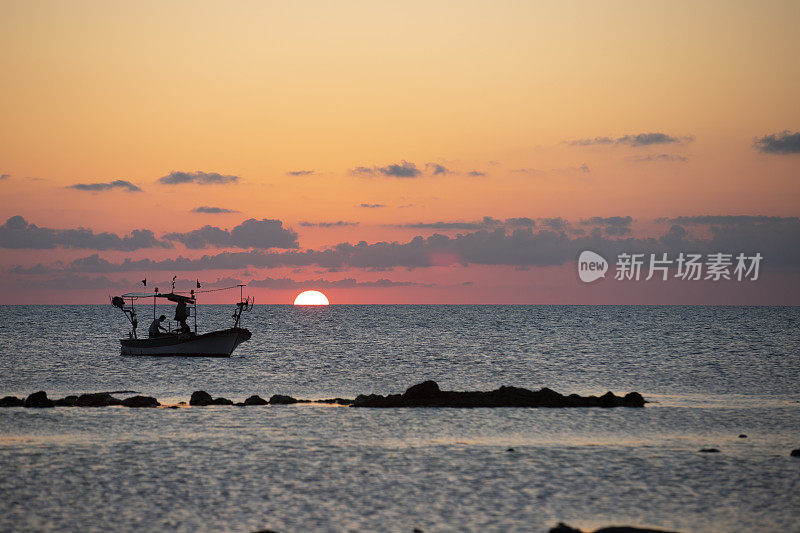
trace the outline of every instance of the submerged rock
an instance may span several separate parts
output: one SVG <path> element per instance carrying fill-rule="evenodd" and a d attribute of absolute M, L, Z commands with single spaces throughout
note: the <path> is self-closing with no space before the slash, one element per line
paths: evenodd
<path fill-rule="evenodd" d="M 124 406 L 134 408 L 150 408 L 157 407 L 161 405 L 156 398 L 138 395 L 129 398 L 123 399 L 121 403 Z"/>
<path fill-rule="evenodd" d="M 274 404 L 285 405 L 298 403 L 298 400 L 290 396 L 275 394 L 270 398 L 269 403 Z"/>
<path fill-rule="evenodd" d="M 14 396 L 6 396 L 0 399 L 0 407 L 20 407 L 25 405 L 25 401 L 21 399 Z"/>
<path fill-rule="evenodd" d="M 247 406 L 256 405 L 267 405 L 269 402 L 257 395 L 253 395 L 244 400 L 243 405 Z"/>
<path fill-rule="evenodd" d="M 45 391 L 39 391 L 32 394 L 27 397 L 24 403 L 24 407 L 33 408 L 50 408 L 55 406 L 54 402 L 46 397 L 48 396 Z"/>
<path fill-rule="evenodd" d="M 705 448 L 698 451 L 701 453 L 721 453 L 719 449 L 713 448 Z"/>
<path fill-rule="evenodd" d="M 639 393 L 633 392 L 621 397 L 615 395 L 610 391 L 600 397 L 593 396 L 583 397 L 576 394 L 565 396 L 545 387 L 537 391 L 516 387 L 503 386 L 498 389 L 490 391 L 442 391 L 435 381 L 427 381 L 410 387 L 405 393 L 385 396 L 375 395 L 359 395 L 353 402 L 353 407 L 377 407 L 381 408 L 402 407 L 459 407 L 463 408 L 486 407 L 643 407 L 646 402 Z"/>
<path fill-rule="evenodd" d="M 74 405 L 77 407 L 104 407 L 114 405 L 122 405 L 122 401 L 114 397 L 107 393 L 103 392 L 104 393 L 97 393 L 83 394 L 78 397 Z"/>
<path fill-rule="evenodd" d="M 741 434 L 737 436 L 739 437 L 737 438 L 747 438 L 747 435 L 745 434 Z"/>
<path fill-rule="evenodd" d="M 593 533 L 671 533 L 673 532 L 662 530 L 657 530 L 645 528 L 641 528 L 626 526 L 612 526 L 610 527 L 605 527 L 597 530 Z M 580 529 L 574 528 L 563 523 L 559 523 L 557 526 L 550 529 L 548 533 L 583 533 Z"/>
<path fill-rule="evenodd" d="M 799 448 L 791 451 L 790 454 L 791 457 L 800 457 L 800 448 Z"/>
<path fill-rule="evenodd" d="M 189 404 L 193 406 L 204 406 L 211 405 L 213 401 L 211 395 L 204 391 L 196 391 L 192 393 Z"/>

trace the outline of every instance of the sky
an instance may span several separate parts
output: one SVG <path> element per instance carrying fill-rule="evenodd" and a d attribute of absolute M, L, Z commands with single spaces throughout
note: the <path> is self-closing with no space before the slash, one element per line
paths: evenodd
<path fill-rule="evenodd" d="M 109 295 L 162 285 L 177 276 L 176 289 L 221 288 L 243 282 L 260 303 L 290 303 L 302 289 L 322 290 L 333 303 L 683 304 L 800 304 L 800 3 L 795 1 L 545 2 L 476 1 L 340 2 L 195 1 L 189 2 L 5 1 L 0 9 L 0 303 L 106 303 Z M 597 253 L 608 263 L 605 278 L 581 282 L 579 254 L 587 249 Z M 679 254 L 700 254 L 703 271 L 699 280 L 680 276 Z M 648 275 L 655 259 L 671 261 L 667 279 Z M 717 252 L 729 279 L 706 277 Z M 641 279 L 626 275 L 625 256 L 642 261 Z M 227 302 L 221 291 L 202 295 L 200 302 Z M 752 271 L 738 280 L 738 256 Z"/>

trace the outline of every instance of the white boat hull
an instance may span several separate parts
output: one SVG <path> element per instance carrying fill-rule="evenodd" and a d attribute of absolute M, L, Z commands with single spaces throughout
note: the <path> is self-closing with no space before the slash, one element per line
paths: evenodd
<path fill-rule="evenodd" d="M 230 357 L 235 348 L 241 343 L 250 339 L 251 335 L 249 330 L 242 328 L 231 328 L 226 330 L 211 332 L 199 335 L 190 334 L 178 335 L 166 335 L 143 339 L 121 339 L 121 355 L 142 356 L 174 356 L 197 357 Z"/>

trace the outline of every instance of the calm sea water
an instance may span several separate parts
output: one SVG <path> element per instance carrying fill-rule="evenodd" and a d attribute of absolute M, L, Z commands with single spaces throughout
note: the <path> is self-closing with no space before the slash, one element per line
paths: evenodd
<path fill-rule="evenodd" d="M 588 528 L 620 523 L 695 531 L 800 531 L 800 460 L 788 455 L 800 445 L 800 307 L 332 306 L 325 308 L 258 306 L 245 320 L 255 335 L 228 359 L 137 358 L 119 356 L 118 339 L 125 331 L 125 319 L 111 306 L 0 306 L 0 395 L 24 396 L 42 388 L 53 398 L 76 393 L 128 389 L 169 402 L 186 401 L 194 389 L 240 401 L 250 395 L 289 394 L 300 398 L 353 397 L 360 393 L 393 393 L 430 378 L 446 389 L 491 389 L 504 384 L 535 388 L 547 386 L 563 393 L 640 392 L 653 403 L 642 409 L 438 409 L 370 410 L 321 405 L 163 409 L 0 409 L 0 530 L 125 531 L 251 531 L 267 528 L 279 531 L 545 531 L 560 520 Z M 203 306 L 200 330 L 229 327 L 231 306 Z M 716 454 L 697 453 L 708 446 L 722 450 Z"/>

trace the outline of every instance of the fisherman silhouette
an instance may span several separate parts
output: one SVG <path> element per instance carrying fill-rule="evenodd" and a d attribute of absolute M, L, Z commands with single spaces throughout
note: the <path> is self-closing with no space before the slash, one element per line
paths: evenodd
<path fill-rule="evenodd" d="M 185 302 L 181 300 L 176 305 L 174 320 L 180 323 L 180 333 L 185 333 L 190 331 L 190 329 L 186 322 L 188 315 L 188 310 L 187 306 Z"/>

